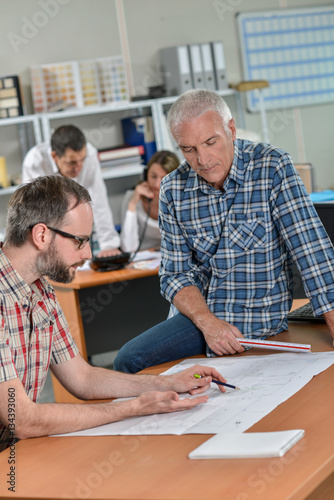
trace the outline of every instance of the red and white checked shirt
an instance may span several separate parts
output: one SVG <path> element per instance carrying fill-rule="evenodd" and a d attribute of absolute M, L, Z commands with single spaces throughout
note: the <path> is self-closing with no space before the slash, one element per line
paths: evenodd
<path fill-rule="evenodd" d="M 71 359 L 78 354 L 78 349 L 70 333 L 67 322 L 52 287 L 45 278 L 38 279 L 30 287 L 13 268 L 2 250 L 2 244 L 0 241 L 0 383 L 16 378 L 20 379 L 29 398 L 34 402 L 38 402 L 42 390 L 47 376 L 49 365 L 61 363 Z M 8 446 L 10 433 L 0 421 L 0 451 Z M 7 400 L 2 400 L 0 404 L 7 406 Z"/>

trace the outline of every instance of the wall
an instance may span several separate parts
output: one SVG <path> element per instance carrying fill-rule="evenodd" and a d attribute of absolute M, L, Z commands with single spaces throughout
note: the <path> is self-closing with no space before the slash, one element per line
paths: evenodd
<path fill-rule="evenodd" d="M 161 83 L 158 53 L 159 48 L 176 44 L 223 40 L 229 82 L 235 83 L 243 79 L 235 14 L 241 11 L 318 6 L 316 0 L 209 0 L 121 0 L 6 0 L 0 0 L 0 48 L 1 74 L 20 74 L 28 112 L 32 112 L 29 71 L 31 65 L 107 56 L 120 54 L 122 50 L 121 35 L 117 18 L 117 6 L 122 5 L 125 19 L 133 88 L 136 95 L 146 94 L 148 86 Z M 334 171 L 332 165 L 330 148 L 334 110 L 334 103 L 323 105 L 267 112 L 271 142 L 288 151 L 296 162 L 309 161 L 316 167 L 316 182 L 319 189 L 334 188 Z M 19 174 L 21 161 L 17 141 L 16 127 L 0 127 L 0 155 L 5 155 L 12 170 Z M 261 121 L 259 115 L 246 113 L 246 127 L 261 134 Z M 75 122 L 87 133 L 101 128 L 99 118 Z M 115 120 L 109 136 L 104 138 L 106 146 L 110 145 L 110 141 L 121 142 L 122 138 Z M 117 197 L 127 187 L 117 182 Z M 333 5 L 328 0 L 321 5 Z M 230 102 L 234 113 L 234 102 Z"/>
<path fill-rule="evenodd" d="M 133 64 L 133 76 L 135 89 L 141 90 L 146 84 L 153 85 L 160 81 L 158 54 L 158 48 L 170 45 L 215 40 L 223 40 L 224 48 L 229 83 L 237 83 L 243 79 L 241 63 L 240 48 L 235 17 L 237 12 L 247 11 L 320 6 L 316 0 L 250 0 L 171 0 L 167 2 L 160 0 L 138 0 L 125 0 L 124 5 L 127 23 L 130 53 Z M 334 103 L 318 106 L 305 106 L 297 109 L 291 108 L 268 112 L 267 116 L 271 143 L 284 149 L 290 153 L 296 163 L 311 162 L 316 168 L 315 174 L 317 187 L 321 189 L 334 188 L 334 171 L 330 146 L 332 138 Z M 246 127 L 261 134 L 262 125 L 259 115 L 246 113 Z M 149 23 L 150 29 L 140 30 L 139 26 L 146 26 Z M 333 5 L 333 2 L 325 1 L 320 5 Z"/>

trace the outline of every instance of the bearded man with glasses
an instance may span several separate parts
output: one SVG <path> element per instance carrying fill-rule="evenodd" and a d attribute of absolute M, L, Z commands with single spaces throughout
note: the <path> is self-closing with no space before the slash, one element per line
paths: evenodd
<path fill-rule="evenodd" d="M 208 397 L 200 394 L 209 388 L 212 378 L 225 382 L 224 378 L 214 369 L 197 365 L 174 375 L 161 377 L 152 375 L 130 375 L 92 366 L 83 359 L 79 353 L 53 289 L 44 276 L 59 282 L 69 282 L 74 278 L 76 269 L 92 256 L 89 242 L 92 229 L 93 215 L 88 191 L 73 180 L 63 176 L 44 176 L 20 187 L 11 198 L 8 208 L 5 240 L 0 245 L 0 452 L 18 439 L 70 432 L 101 425 L 133 416 L 186 410 L 207 401 Z M 118 403 L 70 404 L 38 403 L 47 375 L 49 366 L 53 374 L 68 391 L 78 398 L 99 400 L 120 397 L 136 397 Z M 178 393 L 188 392 L 198 397 L 179 400 Z"/>

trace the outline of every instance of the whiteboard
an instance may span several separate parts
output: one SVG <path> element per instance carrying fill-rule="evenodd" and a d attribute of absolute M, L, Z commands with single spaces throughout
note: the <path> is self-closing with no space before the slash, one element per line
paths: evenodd
<path fill-rule="evenodd" d="M 245 80 L 269 80 L 270 86 L 262 91 L 266 109 L 273 109 L 325 103 L 334 101 L 334 6 L 296 9 L 285 9 L 262 12 L 243 13 L 237 14 L 237 22 L 241 45 L 242 61 Z M 259 111 L 258 93 L 250 91 L 247 95 L 247 103 L 249 111 Z"/>

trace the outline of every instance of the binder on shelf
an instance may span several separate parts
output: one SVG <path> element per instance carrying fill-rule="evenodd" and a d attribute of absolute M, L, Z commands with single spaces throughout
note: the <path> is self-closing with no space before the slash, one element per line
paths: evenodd
<path fill-rule="evenodd" d="M 202 64 L 201 50 L 199 44 L 192 44 L 188 46 L 188 50 L 192 79 L 194 88 L 205 88 L 205 81 L 203 69 Z"/>
<path fill-rule="evenodd" d="M 142 165 L 143 163 L 142 157 L 139 155 L 135 155 L 137 156 L 134 156 L 123 158 L 106 160 L 100 161 L 101 168 L 102 170 L 109 169 L 113 167 L 131 166 L 135 166 Z"/>
<path fill-rule="evenodd" d="M 118 160 L 126 158 L 127 159 L 134 157 L 141 158 L 141 155 L 144 155 L 144 146 L 141 145 L 137 146 L 128 146 L 116 148 L 103 149 L 98 151 L 98 158 L 100 162 L 114 160 Z"/>
<path fill-rule="evenodd" d="M 4 118 L 15 117 L 24 115 L 24 99 L 21 87 L 20 79 L 18 75 L 12 75 L 0 77 L 0 118 Z"/>
<path fill-rule="evenodd" d="M 228 85 L 227 86 L 226 67 L 224 55 L 223 44 L 221 41 L 214 41 L 216 42 L 211 42 L 212 54 L 214 65 L 215 74 L 216 80 L 216 90 L 222 90 L 227 89 Z"/>
<path fill-rule="evenodd" d="M 204 76 L 204 88 L 211 90 L 216 90 L 215 72 L 214 70 L 212 50 L 211 49 L 210 43 L 201 43 L 200 46 L 201 53 L 202 65 Z"/>
<path fill-rule="evenodd" d="M 168 47 L 160 49 L 160 59 L 166 91 L 166 95 L 169 96 L 179 95 L 194 87 L 192 81 L 190 63 L 188 53 L 188 49 L 186 45 L 178 46 Z"/>
<path fill-rule="evenodd" d="M 132 146 L 142 146 L 144 151 L 143 150 L 142 159 L 146 165 L 151 157 L 157 150 L 156 145 L 153 127 L 153 121 L 151 116 L 137 116 L 133 117 L 125 118 L 121 120 L 124 140 L 126 143 Z"/>

